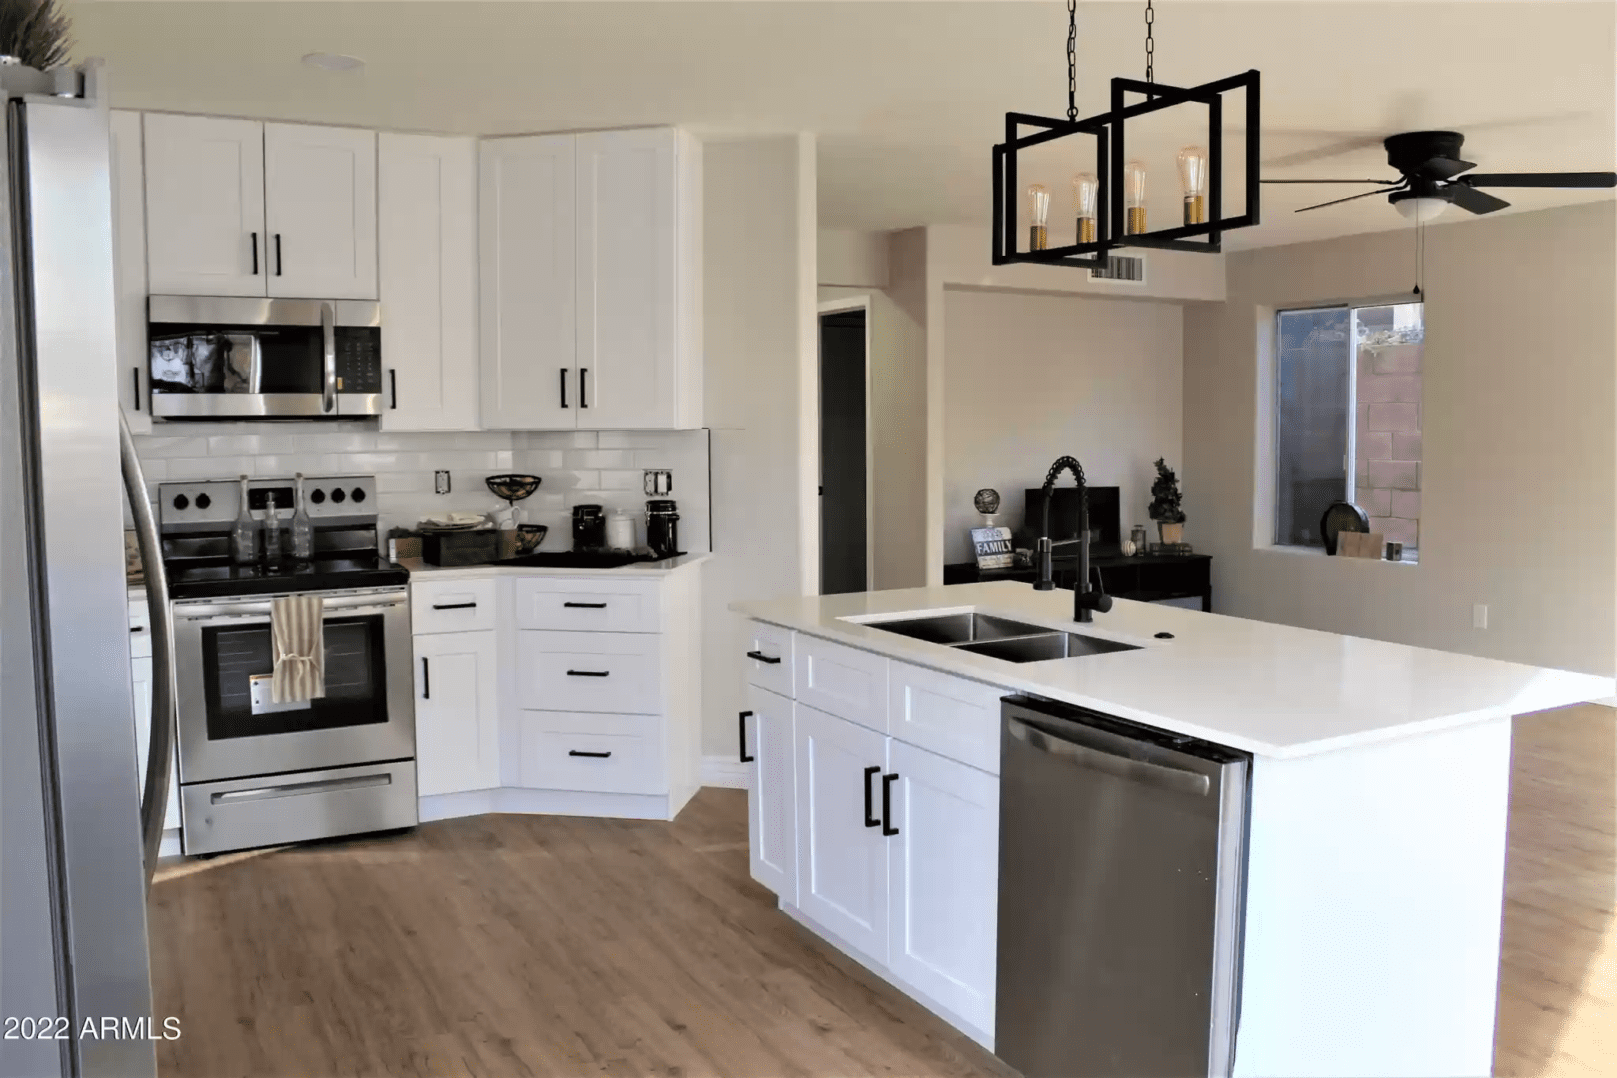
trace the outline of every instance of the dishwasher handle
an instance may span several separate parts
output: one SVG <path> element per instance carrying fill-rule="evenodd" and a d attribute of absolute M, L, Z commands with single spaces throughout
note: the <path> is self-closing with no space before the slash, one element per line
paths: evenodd
<path fill-rule="evenodd" d="M 1204 774 L 1163 764 L 1139 760 L 1065 740 L 1014 718 L 1006 718 L 1009 735 L 1037 750 L 1055 757 L 1072 766 L 1176 792 L 1199 796 L 1209 796 L 1212 786 L 1210 777 Z"/>

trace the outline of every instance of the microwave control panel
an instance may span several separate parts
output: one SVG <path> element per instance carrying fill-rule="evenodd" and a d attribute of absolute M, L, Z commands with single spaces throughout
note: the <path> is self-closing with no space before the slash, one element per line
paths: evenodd
<path fill-rule="evenodd" d="M 335 334 L 335 363 L 338 382 L 338 392 L 350 394 L 378 394 L 383 391 L 381 362 L 380 331 L 379 327 L 337 327 Z"/>

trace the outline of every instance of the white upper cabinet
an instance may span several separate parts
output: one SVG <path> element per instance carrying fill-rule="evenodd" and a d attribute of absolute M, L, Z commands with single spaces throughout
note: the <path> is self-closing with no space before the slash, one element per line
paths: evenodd
<path fill-rule="evenodd" d="M 575 135 L 558 135 L 486 140 L 481 144 L 479 186 L 481 295 L 482 421 L 489 428 L 561 429 L 578 427 L 578 390 L 575 357 Z"/>
<path fill-rule="evenodd" d="M 378 251 L 384 361 L 387 365 L 381 426 L 388 430 L 474 430 L 478 425 L 477 282 L 477 147 L 475 139 L 382 133 L 378 137 Z"/>
<path fill-rule="evenodd" d="M 535 429 L 676 429 L 701 425 L 700 238 L 701 165 L 699 143 L 676 129 L 661 128 L 487 140 L 482 149 L 480 210 L 484 424 L 491 427 Z"/>
<path fill-rule="evenodd" d="M 268 123 L 263 127 L 265 229 L 272 267 L 267 279 L 269 296 L 329 299 L 377 299 L 377 227 L 376 132 L 356 129 Z"/>
<path fill-rule="evenodd" d="M 151 293 L 230 296 L 266 296 L 264 152 L 263 124 L 253 121 L 146 113 L 144 120 L 148 288 Z"/>
<path fill-rule="evenodd" d="M 114 110 L 110 113 L 112 214 L 114 241 L 118 382 L 120 402 L 132 433 L 147 433 L 151 428 L 147 374 L 145 205 L 142 169 L 142 116 L 137 112 Z"/>

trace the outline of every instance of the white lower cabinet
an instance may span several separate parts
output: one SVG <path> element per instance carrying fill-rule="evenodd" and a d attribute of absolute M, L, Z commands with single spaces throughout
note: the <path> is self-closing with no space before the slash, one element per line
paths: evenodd
<path fill-rule="evenodd" d="M 141 598 L 129 602 L 129 617 L 131 632 L 131 674 L 133 697 L 133 718 L 136 734 L 137 764 L 137 782 L 143 796 L 151 732 L 153 666 L 149 618 L 145 600 Z M 165 831 L 180 827 L 178 775 L 171 752 L 169 785 L 164 824 Z"/>
<path fill-rule="evenodd" d="M 498 709 L 496 701 L 496 634 L 492 631 L 465 632 L 415 635 L 415 714 L 418 793 L 422 796 L 493 788 L 499 785 L 498 732 Z"/>
<path fill-rule="evenodd" d="M 747 696 L 749 710 L 741 716 L 741 759 L 754 765 L 748 792 L 751 873 L 753 878 L 794 906 L 798 904 L 797 879 L 797 853 L 793 701 L 768 690 L 749 685 Z"/>

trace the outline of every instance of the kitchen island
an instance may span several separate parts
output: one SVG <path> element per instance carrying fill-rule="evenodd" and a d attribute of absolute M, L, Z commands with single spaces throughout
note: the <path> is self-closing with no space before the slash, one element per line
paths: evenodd
<path fill-rule="evenodd" d="M 1251 753 L 1244 911 L 1232 1073 L 1242 1075 L 1485 1075 L 1491 1071 L 1503 888 L 1512 716 L 1612 696 L 1613 680 L 1122 600 L 1086 625 L 1072 623 L 1072 593 L 1002 583 L 741 603 L 733 608 L 753 620 L 749 641 L 750 715 L 743 717 L 743 754 L 757 757 L 751 800 L 753 874 L 779 895 L 782 909 L 989 1047 L 993 1047 L 1000 728 L 999 698 L 1012 692 L 1053 700 Z M 1130 647 L 1049 661 L 1015 662 L 887 631 L 880 622 L 955 613 L 988 614 Z M 897 809 L 879 831 L 841 820 L 839 805 L 859 797 L 857 758 L 894 778 Z"/>

